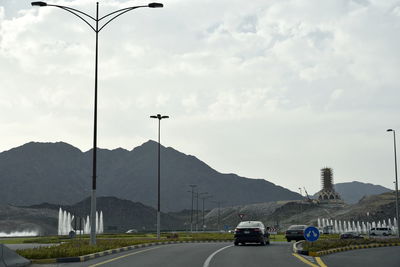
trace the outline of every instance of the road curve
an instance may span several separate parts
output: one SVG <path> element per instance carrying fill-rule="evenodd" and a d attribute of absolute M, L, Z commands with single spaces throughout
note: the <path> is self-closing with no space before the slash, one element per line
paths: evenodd
<path fill-rule="evenodd" d="M 390 247 L 374 248 L 354 250 L 332 254 L 321 257 L 326 266 L 331 267 L 341 267 L 345 266 L 360 267 L 365 267 L 374 266 L 378 267 L 382 266 L 387 267 L 400 267 L 400 247 L 396 247 Z"/>
<path fill-rule="evenodd" d="M 273 242 L 267 246 L 250 245 L 244 246 L 232 246 L 232 242 L 225 242 L 223 243 L 193 243 L 179 244 L 163 245 L 139 249 L 111 255 L 80 263 L 74 263 L 46 265 L 47 267 L 56 266 L 68 266 L 72 267 L 79 266 L 106 267 L 110 266 L 125 267 L 137 266 L 144 267 L 209 267 L 238 267 L 267 266 L 290 267 L 308 266 L 292 255 L 291 243 L 281 242 Z M 32 265 L 33 267 L 42 265 Z"/>

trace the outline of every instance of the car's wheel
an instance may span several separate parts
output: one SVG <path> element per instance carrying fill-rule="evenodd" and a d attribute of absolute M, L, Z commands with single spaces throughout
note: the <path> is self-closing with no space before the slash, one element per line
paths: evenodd
<path fill-rule="evenodd" d="M 269 238 L 266 242 L 267 245 L 271 244 L 270 243 Z"/>
<path fill-rule="evenodd" d="M 387 233 L 383 233 L 383 236 L 387 236 Z"/>
<path fill-rule="evenodd" d="M 261 246 L 265 246 L 266 244 L 266 242 L 264 238 L 263 238 L 260 243 Z"/>
<path fill-rule="evenodd" d="M 235 241 L 234 244 L 234 246 L 238 246 L 239 244 L 239 242 Z"/>
<path fill-rule="evenodd" d="M 287 238 L 287 242 L 291 242 L 291 239 Z"/>

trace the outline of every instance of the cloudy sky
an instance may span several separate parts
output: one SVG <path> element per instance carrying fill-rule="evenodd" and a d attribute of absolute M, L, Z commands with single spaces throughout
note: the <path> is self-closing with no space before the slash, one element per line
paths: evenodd
<path fill-rule="evenodd" d="M 333 167 L 335 182 L 349 182 L 355 180 L 377 184 L 392 188 L 394 179 L 393 138 L 386 128 L 400 129 L 400 0 L 165 0 L 163 9 L 137 9 L 118 18 L 100 32 L 99 61 L 99 93 L 98 146 L 111 149 L 122 147 L 130 150 L 148 140 L 157 138 L 157 121 L 149 119 L 149 115 L 160 113 L 172 117 L 162 122 L 162 143 L 185 153 L 194 155 L 219 171 L 254 178 L 263 178 L 295 191 L 304 185 L 311 194 L 320 189 L 320 169 L 325 166 Z M 49 7 L 39 8 L 30 6 L 30 0 L 0 0 L 0 150 L 4 151 L 31 141 L 51 142 L 65 141 L 85 151 L 93 145 L 94 32 L 79 19 L 61 9 Z M 100 0 L 100 15 L 125 7 L 148 3 L 140 0 Z M 95 0 L 52 0 L 52 4 L 67 5 L 95 15 Z"/>

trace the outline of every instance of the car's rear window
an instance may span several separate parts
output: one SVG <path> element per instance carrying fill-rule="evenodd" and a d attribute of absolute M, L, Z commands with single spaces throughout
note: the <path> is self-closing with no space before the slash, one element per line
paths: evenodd
<path fill-rule="evenodd" d="M 303 230 L 308 226 L 304 225 L 293 225 L 289 227 L 288 230 Z"/>
<path fill-rule="evenodd" d="M 247 222 L 243 222 L 239 223 L 238 227 L 262 227 L 262 224 L 260 222 L 248 221 Z"/>

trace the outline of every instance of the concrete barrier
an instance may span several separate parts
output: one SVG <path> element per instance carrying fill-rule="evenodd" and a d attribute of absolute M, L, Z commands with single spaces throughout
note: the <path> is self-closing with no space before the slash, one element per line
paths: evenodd
<path fill-rule="evenodd" d="M 9 267 L 26 266 L 30 264 L 30 261 L 23 257 L 18 254 L 12 250 L 2 244 L 0 244 L 0 267 Z"/>

